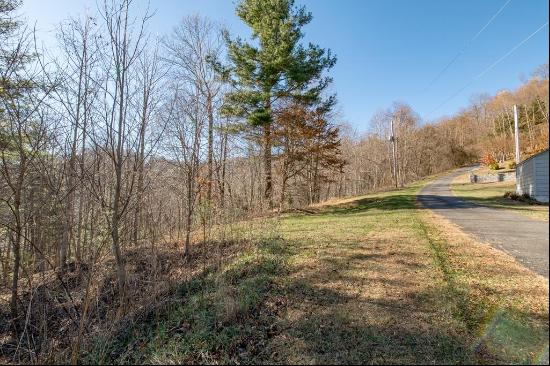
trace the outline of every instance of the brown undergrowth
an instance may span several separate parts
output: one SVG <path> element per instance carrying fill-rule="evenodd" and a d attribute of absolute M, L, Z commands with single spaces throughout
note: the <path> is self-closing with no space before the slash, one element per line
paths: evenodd
<path fill-rule="evenodd" d="M 193 244 L 189 257 L 184 258 L 180 247 L 175 243 L 155 247 L 145 246 L 128 248 L 125 252 L 127 277 L 126 300 L 121 306 L 115 272 L 114 262 L 110 257 L 93 266 L 71 264 L 63 275 L 50 270 L 20 281 L 19 308 L 22 309 L 18 336 L 14 337 L 11 328 L 9 308 L 9 295 L 8 291 L 1 293 L 0 312 L 0 362 L 5 363 L 48 363 L 67 362 L 89 346 L 97 337 L 109 338 L 132 324 L 142 321 L 169 303 L 176 288 L 207 270 L 218 267 L 229 261 L 248 245 L 244 240 L 213 242 Z"/>

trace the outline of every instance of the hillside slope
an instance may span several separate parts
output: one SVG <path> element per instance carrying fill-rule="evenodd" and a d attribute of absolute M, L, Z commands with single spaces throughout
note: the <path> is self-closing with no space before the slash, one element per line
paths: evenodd
<path fill-rule="evenodd" d="M 416 195 L 421 183 L 405 189 L 347 200 L 309 209 L 304 213 L 288 214 L 273 220 L 269 235 L 230 264 L 218 271 L 213 271 L 183 286 L 173 307 L 159 313 L 147 323 L 134 325 L 116 342 L 105 348 L 87 361 L 126 363 L 136 362 L 157 363 L 441 363 L 533 363 L 547 357 L 548 341 L 548 282 L 517 264 L 512 258 L 488 246 L 475 242 L 441 219 L 416 206 Z"/>

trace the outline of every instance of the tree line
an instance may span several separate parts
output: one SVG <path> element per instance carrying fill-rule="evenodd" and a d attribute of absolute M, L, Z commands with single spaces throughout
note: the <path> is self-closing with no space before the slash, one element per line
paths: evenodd
<path fill-rule="evenodd" d="M 549 111 L 548 72 L 548 62 L 535 69 L 529 79 L 524 81 L 516 90 L 503 90 L 493 96 L 486 94 L 472 95 L 470 104 L 451 116 L 440 118 L 432 122 L 425 121 L 406 103 L 396 102 L 391 107 L 381 110 L 372 117 L 369 131 L 359 138 L 352 128 L 342 128 L 341 152 L 346 164 L 342 172 L 335 181 L 328 185 L 322 199 L 329 199 L 336 191 L 338 195 L 355 195 L 387 188 L 396 185 L 401 186 L 427 176 L 457 167 L 479 162 L 485 157 L 501 162 L 514 158 L 514 127 L 513 106 L 518 105 L 521 157 L 524 159 L 548 148 Z M 390 120 L 394 120 L 397 149 L 397 169 L 393 167 L 390 141 Z"/>

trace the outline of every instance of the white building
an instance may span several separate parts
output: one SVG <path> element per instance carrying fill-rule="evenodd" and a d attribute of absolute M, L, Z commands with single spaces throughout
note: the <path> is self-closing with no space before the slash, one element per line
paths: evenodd
<path fill-rule="evenodd" d="M 538 154 L 534 155 L 518 164 L 516 168 L 516 192 L 519 194 L 527 194 L 534 199 L 541 202 L 549 202 L 549 151 L 546 150 Z"/>

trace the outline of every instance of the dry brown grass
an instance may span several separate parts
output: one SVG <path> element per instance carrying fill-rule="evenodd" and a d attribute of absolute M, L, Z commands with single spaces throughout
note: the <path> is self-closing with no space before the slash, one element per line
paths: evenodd
<path fill-rule="evenodd" d="M 20 309 L 29 309 L 22 333 L 19 339 L 12 338 L 9 319 L 8 293 L 3 291 L 0 306 L 0 319 L 2 319 L 0 353 L 0 362 L 5 363 L 18 362 L 47 363 L 67 362 L 71 357 L 79 331 L 81 319 L 85 325 L 81 347 L 86 348 L 99 337 L 108 338 L 114 336 L 129 325 L 142 320 L 171 301 L 171 295 L 178 286 L 192 278 L 197 276 L 206 268 L 217 266 L 222 257 L 224 262 L 231 260 L 242 248 L 245 243 L 236 241 L 220 243 L 215 241 L 208 243 L 196 243 L 192 246 L 190 256 L 183 258 L 180 245 L 173 243 L 155 247 L 143 246 L 130 248 L 125 251 L 127 278 L 127 300 L 121 309 L 119 301 L 119 293 L 114 268 L 114 260 L 108 257 L 100 261 L 93 269 L 86 266 L 75 268 L 60 276 L 51 271 L 35 275 L 28 279 L 22 279 L 20 286 Z M 87 316 L 83 317 L 85 299 L 89 299 Z M 67 292 L 58 277 L 63 278 Z M 88 296 L 85 295 L 89 280 Z"/>
<path fill-rule="evenodd" d="M 497 249 L 486 243 L 481 243 L 462 231 L 455 225 L 440 216 L 424 210 L 423 214 L 432 227 L 431 232 L 435 239 L 445 242 L 451 265 L 454 270 L 462 272 L 460 277 L 476 296 L 482 296 L 495 305 L 506 306 L 519 306 L 519 310 L 543 316 L 548 315 L 549 287 L 548 280 L 525 267 L 511 256 Z"/>
<path fill-rule="evenodd" d="M 293 254 L 290 261 L 290 274 L 284 281 L 286 312 L 277 322 L 278 333 L 268 342 L 262 362 L 299 364 L 412 363 L 532 363 L 539 359 L 548 343 L 548 282 L 520 265 L 507 255 L 473 240 L 448 223 L 415 205 L 416 185 L 404 190 L 338 201 L 332 204 L 318 205 L 301 214 L 287 215 L 281 222 L 282 236 Z"/>
<path fill-rule="evenodd" d="M 549 285 L 547 279 L 526 268 L 509 255 L 487 244 L 479 242 L 445 219 L 428 211 L 424 211 L 421 218 L 428 223 L 428 234 L 434 242 L 440 243 L 448 258 L 448 268 L 447 283 L 464 296 L 464 304 L 467 310 L 473 313 L 478 312 L 477 319 L 481 322 L 473 330 L 475 350 L 478 358 L 483 359 L 489 356 L 493 362 L 502 363 L 548 362 L 548 343 Z"/>

